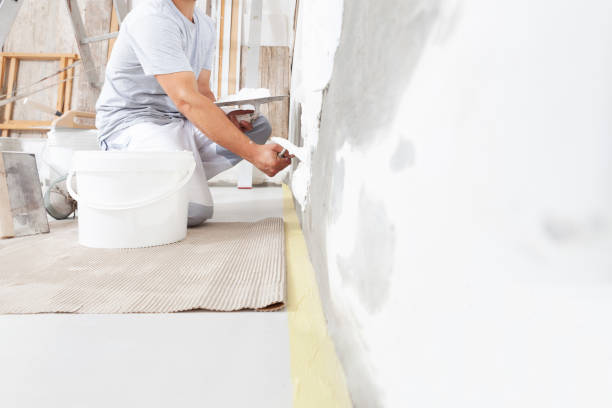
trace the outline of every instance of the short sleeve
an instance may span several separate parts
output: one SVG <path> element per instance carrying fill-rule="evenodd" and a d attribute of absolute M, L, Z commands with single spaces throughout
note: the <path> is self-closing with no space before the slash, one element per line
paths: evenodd
<path fill-rule="evenodd" d="M 158 16 L 147 16 L 147 18 L 141 18 L 137 20 L 130 21 L 129 27 L 126 27 L 130 43 L 143 69 L 145 75 L 154 75 L 188 71 L 193 71 L 182 45 L 182 40 L 180 30 L 176 23 L 171 19 Z"/>
<path fill-rule="evenodd" d="M 207 29 L 202 31 L 207 34 L 204 42 L 205 46 L 204 54 L 202 60 L 202 65 L 201 69 L 204 70 L 212 71 L 213 60 L 215 55 L 216 47 L 216 28 L 213 22 L 207 22 Z"/>

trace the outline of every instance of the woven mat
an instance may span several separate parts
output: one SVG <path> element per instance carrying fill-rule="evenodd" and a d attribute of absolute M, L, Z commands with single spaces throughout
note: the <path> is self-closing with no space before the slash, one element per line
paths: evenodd
<path fill-rule="evenodd" d="M 281 218 L 268 218 L 257 222 L 207 223 L 201 227 L 189 230 L 186 240 L 174 244 L 140 249 L 91 249 L 80 246 L 77 241 L 77 225 L 74 221 L 51 224 L 51 233 L 0 241 L 0 313 L 40 313 L 57 312 L 80 313 L 132 313 L 136 312 L 159 313 L 201 309 L 219 311 L 232 311 L 245 309 L 272 310 L 284 307 L 286 286 L 283 222 Z"/>

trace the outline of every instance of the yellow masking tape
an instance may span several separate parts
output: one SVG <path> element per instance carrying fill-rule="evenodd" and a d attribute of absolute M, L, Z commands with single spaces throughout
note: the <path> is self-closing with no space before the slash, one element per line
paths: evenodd
<path fill-rule="evenodd" d="M 297 216 L 289 188 L 283 184 L 283 211 L 285 227 L 287 273 L 288 282 L 287 292 L 287 306 L 289 323 L 291 372 L 292 378 L 294 408 L 343 408 L 352 406 L 346 384 L 345 376 L 328 333 L 314 271 L 310 261 L 304 237 Z"/>

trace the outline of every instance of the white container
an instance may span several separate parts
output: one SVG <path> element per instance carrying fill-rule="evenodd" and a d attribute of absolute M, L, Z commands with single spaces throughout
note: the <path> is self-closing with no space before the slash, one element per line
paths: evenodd
<path fill-rule="evenodd" d="M 44 162 L 49 168 L 49 176 L 52 181 L 67 174 L 72 167 L 72 156 L 75 151 L 83 151 L 100 150 L 99 143 L 97 139 L 98 130 L 94 129 L 87 129 L 53 128 L 47 134 L 47 144 L 42 157 Z"/>
<path fill-rule="evenodd" d="M 78 218 L 79 244 L 94 248 L 135 248 L 161 245 L 179 241 L 185 238 L 187 231 L 188 194 L 187 185 L 195 169 L 195 162 L 192 152 L 186 151 L 158 152 L 86 151 L 76 151 L 73 158 L 73 167 L 69 173 L 67 181 L 68 190 L 72 197 L 78 201 Z M 75 174 L 78 194 L 72 189 L 72 178 Z"/>

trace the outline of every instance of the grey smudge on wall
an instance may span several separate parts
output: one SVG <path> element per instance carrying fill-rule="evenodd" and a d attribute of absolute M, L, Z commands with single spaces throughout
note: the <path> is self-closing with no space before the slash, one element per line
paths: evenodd
<path fill-rule="evenodd" d="M 336 53 L 334 69 L 328 92 L 324 99 L 324 109 L 337 110 L 332 116 L 339 131 L 345 134 L 352 144 L 363 147 L 371 145 L 379 137 L 388 137 L 386 133 L 377 131 L 391 122 L 394 117 L 401 98 L 410 81 L 440 14 L 442 0 L 394 0 L 381 3 L 362 0 L 355 0 L 345 3 L 342 33 L 339 46 Z"/>
<path fill-rule="evenodd" d="M 368 358 L 368 352 L 367 347 L 362 338 L 362 328 L 358 325 L 357 320 L 350 316 L 344 316 L 343 320 L 344 324 L 343 330 L 331 330 L 331 335 L 334 339 L 335 346 L 339 353 L 347 358 L 344 359 L 343 368 L 348 381 L 353 385 L 351 391 L 351 397 L 355 408 L 363 407 L 372 408 L 383 408 L 380 385 L 376 383 L 375 376 Z"/>
<path fill-rule="evenodd" d="M 332 221 L 337 219 L 340 215 L 342 211 L 343 205 L 344 179 L 345 177 L 345 166 L 344 159 L 340 159 L 335 163 L 332 175 L 332 179 L 331 196 L 330 203 L 334 204 L 329 208 L 330 214 L 330 218 Z"/>
<path fill-rule="evenodd" d="M 542 221 L 542 229 L 546 237 L 555 243 L 560 244 L 564 244 L 582 242 L 589 242 L 603 236 L 608 230 L 608 226 L 604 217 L 594 214 L 585 219 L 579 220 L 567 217 L 551 216 L 545 217 Z"/>
<path fill-rule="evenodd" d="M 413 143 L 409 140 L 401 139 L 391 157 L 390 162 L 390 166 L 391 170 L 395 172 L 399 172 L 403 170 L 408 167 L 412 167 L 415 162 L 415 152 Z"/>
<path fill-rule="evenodd" d="M 373 200 L 362 189 L 358 217 L 358 231 L 356 236 L 352 237 L 354 244 L 352 252 L 347 256 L 337 256 L 337 262 L 344 281 L 354 289 L 365 307 L 372 313 L 378 312 L 388 299 L 394 258 L 396 237 L 393 223 L 387 214 L 383 201 Z"/>

